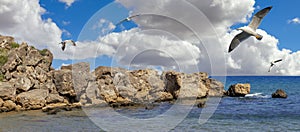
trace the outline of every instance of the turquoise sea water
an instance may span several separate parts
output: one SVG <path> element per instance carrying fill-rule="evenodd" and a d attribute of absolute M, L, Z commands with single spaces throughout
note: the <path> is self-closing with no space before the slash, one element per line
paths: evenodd
<path fill-rule="evenodd" d="M 216 110 L 210 119 L 205 123 L 201 125 L 198 123 L 199 117 L 203 109 L 196 107 L 193 108 L 185 119 L 170 131 L 250 131 L 300 131 L 300 77 L 268 76 L 236 76 L 232 77 L 227 77 L 225 86 L 226 90 L 231 84 L 240 83 L 251 83 L 251 93 L 245 97 L 241 98 L 236 98 L 226 97 L 221 99 Z M 36 114 L 35 112 L 29 112 L 5 115 L 0 114 L 0 131 L 101 131 L 101 125 L 94 124 L 87 116 L 84 111 L 74 111 L 70 112 L 62 112 L 57 115 Z M 118 109 L 116 111 L 131 118 L 151 118 L 164 113 L 166 111 L 173 105 L 165 102 L 151 110 L 146 110 L 143 108 L 138 108 L 134 109 L 130 108 Z M 288 95 L 288 99 L 272 99 L 271 94 L 280 88 L 286 91 Z M 120 131 L 132 131 L 128 128 Z M 145 125 L 150 127 L 151 127 L 150 123 Z M 107 119 L 111 116 L 107 115 Z"/>

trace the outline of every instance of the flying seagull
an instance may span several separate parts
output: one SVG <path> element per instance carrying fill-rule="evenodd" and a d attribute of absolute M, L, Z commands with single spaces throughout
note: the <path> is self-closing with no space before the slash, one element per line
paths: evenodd
<path fill-rule="evenodd" d="M 139 16 L 141 15 L 139 14 L 135 15 L 133 15 L 126 18 L 116 24 L 117 25 L 118 25 L 124 22 L 128 22 L 132 20 L 132 18 Z"/>
<path fill-rule="evenodd" d="M 272 6 L 271 6 L 263 9 L 256 13 L 252 19 L 252 20 L 248 26 L 243 27 L 236 29 L 242 31 L 241 33 L 235 36 L 231 42 L 228 52 L 230 52 L 236 48 L 241 42 L 247 39 L 251 36 L 255 36 L 257 40 L 261 40 L 263 37 L 263 36 L 257 33 L 256 30 L 260 24 L 262 20 L 269 12 L 272 8 Z"/>
<path fill-rule="evenodd" d="M 274 63 L 281 62 L 283 60 L 281 59 L 274 61 L 271 62 L 268 72 L 270 72 L 272 67 L 276 64 Z"/>
<path fill-rule="evenodd" d="M 61 47 L 64 52 L 66 45 L 67 44 L 73 44 L 71 45 L 76 46 L 76 43 L 72 40 L 65 40 L 61 42 L 58 44 L 62 44 L 62 47 Z"/>

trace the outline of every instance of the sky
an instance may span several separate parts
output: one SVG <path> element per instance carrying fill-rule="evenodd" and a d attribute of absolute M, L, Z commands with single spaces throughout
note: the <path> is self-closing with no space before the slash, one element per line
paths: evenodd
<path fill-rule="evenodd" d="M 160 70 L 175 70 L 183 72 L 194 72 L 203 71 L 213 75 L 300 75 L 300 36 L 300 15 L 299 0 L 291 0 L 287 2 L 280 0 L 250 0 L 244 1 L 228 0 L 117 0 L 0 0 L 0 35 L 14 36 L 18 43 L 25 42 L 40 49 L 48 48 L 54 55 L 54 60 L 52 66 L 57 69 L 61 66 L 84 61 L 91 63 L 92 68 L 99 66 L 108 66 L 121 67 L 130 69 L 153 68 Z M 257 30 L 259 34 L 263 35 L 263 39 L 259 41 L 252 37 L 241 43 L 233 52 L 227 53 L 232 38 L 240 32 L 234 29 L 247 25 L 255 13 L 268 6 L 274 6 L 269 14 L 265 17 Z M 64 52 L 58 43 L 70 38 L 78 43 L 76 47 L 69 45 Z M 142 14 L 130 21 L 119 24 L 117 23 L 127 17 L 136 14 Z M 270 73 L 268 70 L 271 60 L 284 59 L 275 65 Z"/>

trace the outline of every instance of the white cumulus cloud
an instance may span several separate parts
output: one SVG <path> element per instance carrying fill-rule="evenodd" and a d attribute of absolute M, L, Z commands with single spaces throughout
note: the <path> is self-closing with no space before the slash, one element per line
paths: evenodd
<path fill-rule="evenodd" d="M 27 42 L 32 45 L 36 46 L 38 48 L 44 48 L 56 46 L 59 41 L 61 41 L 61 37 L 62 31 L 58 27 L 50 18 L 43 20 L 41 16 L 47 11 L 41 7 L 38 0 L 1 0 L 0 3 L 0 35 L 9 35 L 15 37 L 17 42 Z"/>

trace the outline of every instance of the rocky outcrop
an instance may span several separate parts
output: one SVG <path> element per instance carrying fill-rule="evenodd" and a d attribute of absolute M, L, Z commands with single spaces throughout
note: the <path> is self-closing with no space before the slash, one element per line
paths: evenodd
<path fill-rule="evenodd" d="M 287 98 L 288 96 L 284 90 L 280 89 L 277 89 L 279 90 L 275 90 L 277 91 L 272 94 L 272 98 Z"/>
<path fill-rule="evenodd" d="M 61 109 L 70 110 L 68 109 L 77 108 L 81 106 L 105 106 L 109 105 L 115 107 L 124 106 L 139 105 L 152 106 L 153 103 L 158 102 L 170 101 L 178 99 L 202 99 L 208 96 L 223 96 L 224 87 L 222 83 L 216 80 L 209 78 L 206 73 L 198 73 L 188 74 L 172 71 L 166 71 L 161 74 L 154 70 L 150 69 L 129 71 L 121 68 L 104 67 L 100 66 L 91 73 L 89 63 L 80 63 L 67 66 L 63 66 L 60 70 L 55 70 L 51 67 L 53 56 L 51 52 L 47 50 L 38 50 L 31 46 L 25 43 L 19 45 L 13 42 L 13 38 L 0 36 L 0 41 L 5 39 L 0 50 L 0 112 L 19 110 L 33 110 L 40 109 L 51 114 L 55 113 Z M 202 100 L 200 106 L 204 106 L 205 103 Z"/>
<path fill-rule="evenodd" d="M 239 84 L 231 85 L 226 93 L 227 96 L 234 97 L 246 97 L 244 96 L 250 93 L 250 84 L 246 83 L 247 84 Z"/>

